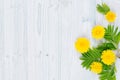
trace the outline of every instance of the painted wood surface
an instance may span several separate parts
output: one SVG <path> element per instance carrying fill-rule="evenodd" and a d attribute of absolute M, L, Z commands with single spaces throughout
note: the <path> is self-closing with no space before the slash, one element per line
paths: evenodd
<path fill-rule="evenodd" d="M 104 20 L 104 16 L 103 16 L 96 12 L 96 4 L 104 2 L 108 3 L 115 12 L 118 13 L 118 17 L 116 23 L 116 25 L 120 25 L 120 1 L 118 0 L 113 0 L 115 1 L 109 0 L 0 0 L 0 80 L 98 80 L 98 76 L 82 68 L 81 63 L 80 59 L 79 61 L 80 54 L 77 53 L 74 48 L 74 43 L 77 38 L 81 36 L 83 36 L 87 37 L 91 40 L 93 45 L 97 42 L 93 40 L 90 36 L 90 32 L 92 27 L 96 24 L 100 24 L 107 25 L 108 23 Z M 119 60 L 117 60 L 117 68 L 119 68 L 120 69 Z M 119 74 L 120 70 L 118 70 L 117 76 L 120 80 Z"/>

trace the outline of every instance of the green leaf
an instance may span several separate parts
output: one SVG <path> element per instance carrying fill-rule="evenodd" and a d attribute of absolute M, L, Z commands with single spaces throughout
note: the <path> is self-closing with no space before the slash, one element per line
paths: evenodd
<path fill-rule="evenodd" d="M 115 76 L 116 71 L 115 64 L 114 64 L 110 66 L 104 65 L 103 64 L 103 69 L 102 73 L 98 74 L 100 75 L 99 78 L 101 80 L 116 80 L 116 74 Z"/>
<path fill-rule="evenodd" d="M 113 43 L 117 48 L 118 46 L 119 41 L 120 43 L 120 31 L 118 31 L 118 27 L 115 28 L 114 25 L 108 25 L 107 29 L 106 27 L 105 30 L 105 34 L 104 38 L 111 43 Z"/>
<path fill-rule="evenodd" d="M 100 4 L 102 5 L 98 4 L 97 5 L 97 11 L 102 14 L 105 15 L 106 13 L 110 11 L 110 10 L 109 6 L 104 3 Z"/>
<path fill-rule="evenodd" d="M 118 48 L 112 43 L 106 42 L 105 43 L 101 43 L 101 44 L 97 46 L 97 49 L 103 51 L 104 50 L 108 50 L 106 49 L 114 50 Z"/>
<path fill-rule="evenodd" d="M 82 57 L 79 59 L 82 60 L 82 64 L 81 65 L 87 69 L 89 69 L 92 62 L 96 61 L 100 61 L 101 52 L 100 54 L 101 51 L 97 49 L 93 48 L 94 49 L 90 49 L 87 53 L 82 54 Z"/>

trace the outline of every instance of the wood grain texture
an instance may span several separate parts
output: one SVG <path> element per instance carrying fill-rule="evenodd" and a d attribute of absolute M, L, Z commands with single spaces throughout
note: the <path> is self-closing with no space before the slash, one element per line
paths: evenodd
<path fill-rule="evenodd" d="M 96 24 L 100 24 L 107 25 L 108 23 L 104 20 L 104 16 L 103 16 L 96 12 L 96 4 L 99 3 L 105 2 L 109 4 L 114 11 L 118 13 L 118 17 L 116 23 L 116 25 L 120 25 L 120 20 L 119 15 L 120 11 L 116 11 L 120 8 L 120 1 L 116 0 L 115 0 L 114 4 L 111 0 L 0 0 L 0 80 L 98 80 L 98 76 L 82 68 L 81 63 L 80 59 L 79 61 L 80 54 L 77 53 L 74 48 L 74 43 L 77 38 L 81 36 L 88 37 L 91 41 L 94 46 L 97 42 L 90 37 L 90 32 L 92 27 Z M 119 75 L 120 74 L 119 70 L 116 77 L 120 78 Z M 119 64 L 120 60 L 117 60 L 117 64 Z M 120 66 L 118 65 L 117 66 L 118 69 Z"/>

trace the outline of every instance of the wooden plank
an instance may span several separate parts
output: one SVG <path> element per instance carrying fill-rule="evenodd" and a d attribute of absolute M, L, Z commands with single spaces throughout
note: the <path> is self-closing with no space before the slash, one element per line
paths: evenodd
<path fill-rule="evenodd" d="M 22 4 L 24 4 L 24 2 L 22 1 L 11 1 L 5 0 L 4 17 L 5 15 L 4 19 L 5 29 L 5 36 L 4 34 L 5 38 L 5 62 L 4 79 L 7 80 L 22 80 L 20 79 L 25 80 L 27 80 L 27 60 L 26 53 L 27 55 L 26 48 L 26 44 L 27 46 L 26 40 L 27 36 L 26 35 L 26 29 L 24 27 L 24 26 L 27 27 L 24 24 L 24 20 L 26 20 L 25 14 L 24 13 L 24 9 Z M 25 31 L 25 32 L 24 34 L 24 29 Z"/>
<path fill-rule="evenodd" d="M 3 80 L 4 80 L 4 57 L 5 53 L 4 42 L 4 2 L 1 0 L 0 1 L 0 79 Z"/>

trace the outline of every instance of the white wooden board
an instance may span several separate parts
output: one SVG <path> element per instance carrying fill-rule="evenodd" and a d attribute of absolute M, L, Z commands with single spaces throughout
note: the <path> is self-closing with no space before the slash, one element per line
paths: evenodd
<path fill-rule="evenodd" d="M 108 3 L 111 7 L 118 15 L 117 22 L 116 20 L 116 25 L 120 25 L 120 14 L 119 16 L 120 10 L 120 1 L 118 0 L 63 0 L 0 0 L 0 80 L 98 80 L 98 76 L 82 68 L 81 63 L 80 59 L 79 61 L 80 54 L 77 53 L 74 48 L 74 43 L 77 38 L 81 36 L 84 36 L 89 38 L 92 42 L 92 44 L 93 44 L 97 43 L 90 37 L 90 32 L 92 27 L 96 24 L 100 24 L 107 25 L 107 22 L 105 21 L 103 16 L 96 12 L 96 4 L 99 3 L 104 2 Z M 120 70 L 120 64 L 119 66 L 120 61 L 118 60 L 117 62 L 117 66 Z M 119 74 L 120 74 L 118 69 L 117 77 L 120 79 Z"/>

